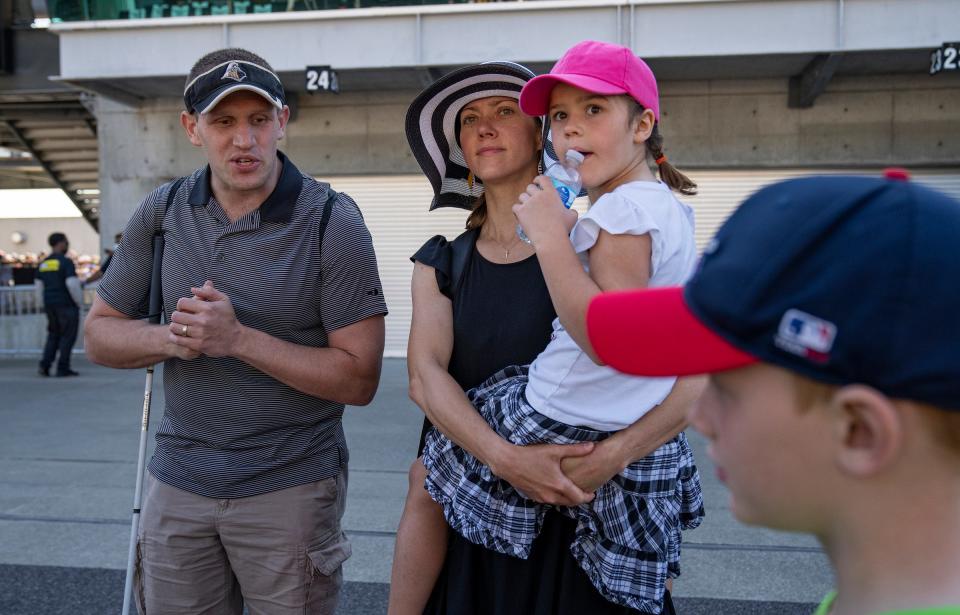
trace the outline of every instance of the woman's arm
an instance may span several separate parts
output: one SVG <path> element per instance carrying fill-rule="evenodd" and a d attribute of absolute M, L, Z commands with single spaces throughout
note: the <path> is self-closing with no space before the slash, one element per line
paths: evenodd
<path fill-rule="evenodd" d="M 434 268 L 416 262 L 412 281 L 413 315 L 407 355 L 410 397 L 442 433 L 491 468 L 493 472 L 530 497 L 544 503 L 574 505 L 591 500 L 592 494 L 583 491 L 564 475 L 560 465 L 563 459 L 586 454 L 592 450 L 594 444 L 516 446 L 501 438 L 482 418 L 466 397 L 462 389 L 448 372 L 453 345 L 453 325 L 452 302 L 438 290 Z"/>
<path fill-rule="evenodd" d="M 673 438 L 686 427 L 689 408 L 697 401 L 706 383 L 706 378 L 701 375 L 679 379 L 665 400 L 630 426 L 618 432 L 598 444 L 591 454 L 581 457 L 565 459 L 562 463 L 563 472 L 584 491 L 594 491 L 633 462 L 646 456 Z"/>

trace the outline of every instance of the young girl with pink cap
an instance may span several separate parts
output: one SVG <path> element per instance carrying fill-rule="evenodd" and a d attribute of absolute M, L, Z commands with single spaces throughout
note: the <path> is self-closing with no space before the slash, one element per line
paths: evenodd
<path fill-rule="evenodd" d="M 557 316 L 549 344 L 529 366 L 508 367 L 467 394 L 482 416 L 502 436 L 519 445 L 600 441 L 627 427 L 658 406 L 672 390 L 675 378 L 631 378 L 598 363 L 586 333 L 585 318 L 588 302 L 601 291 L 682 284 L 692 272 L 696 258 L 692 211 L 670 192 L 693 193 L 696 185 L 666 162 L 659 130 L 659 101 L 656 81 L 648 66 L 625 47 L 586 40 L 569 50 L 548 74 L 530 80 L 520 93 L 520 108 L 529 115 L 547 115 L 552 125 L 553 143 L 560 161 L 571 148 L 585 156 L 579 170 L 593 205 L 581 219 L 564 207 L 549 180 L 540 175 L 521 196 L 513 211 L 536 250 Z M 561 510 L 579 523 L 571 551 L 598 591 L 608 600 L 645 613 L 660 614 L 665 608 L 666 579 L 679 575 L 680 530 L 698 526 L 704 514 L 699 479 L 689 446 L 682 432 L 649 455 L 633 463 L 597 490 L 593 502 Z M 475 543 L 524 559 L 543 522 L 546 506 L 529 500 L 434 428 L 428 435 L 422 461 L 428 470 L 426 486 L 454 530 Z M 662 182 L 653 175 L 647 160 L 657 163 Z"/>

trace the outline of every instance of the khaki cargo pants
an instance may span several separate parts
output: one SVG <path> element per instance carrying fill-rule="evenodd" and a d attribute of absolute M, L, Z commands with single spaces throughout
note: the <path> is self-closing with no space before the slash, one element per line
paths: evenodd
<path fill-rule="evenodd" d="M 245 604 L 251 615 L 333 615 L 342 583 L 341 563 L 351 555 L 351 548 L 339 525 L 345 506 L 347 475 L 345 467 L 337 477 L 251 497 L 232 499 L 216 499 L 195 495 L 162 483 L 147 472 L 144 487 L 144 505 L 140 522 L 137 565 L 134 590 L 139 613 L 148 615 L 177 614 L 241 615 Z"/>

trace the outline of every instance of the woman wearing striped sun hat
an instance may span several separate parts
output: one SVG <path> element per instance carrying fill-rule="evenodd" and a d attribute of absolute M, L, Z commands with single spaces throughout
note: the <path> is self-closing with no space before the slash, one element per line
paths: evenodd
<path fill-rule="evenodd" d="M 506 366 L 529 364 L 548 344 L 555 313 L 533 246 L 518 239 L 512 205 L 538 174 L 542 162 L 551 163 L 555 157 L 541 119 L 524 115 L 517 104 L 521 88 L 536 75 L 524 67 L 510 62 L 489 62 L 453 71 L 426 88 L 412 103 L 406 116 L 406 132 L 412 151 L 435 191 L 430 209 L 453 206 L 470 210 L 465 232 L 451 242 L 439 235 L 428 240 L 412 258 L 415 264 L 412 286 L 414 308 L 408 352 L 411 397 L 426 414 L 418 455 L 433 421 L 441 431 L 488 466 L 493 473 L 538 502 L 572 506 L 590 500 L 593 491 L 636 458 L 642 457 L 677 433 L 698 386 L 677 386 L 660 408 L 608 440 L 594 444 L 517 446 L 501 438 L 476 411 L 464 393 Z M 389 613 L 395 615 L 421 613 L 561 615 L 635 612 L 604 599 L 569 552 L 577 522 L 550 511 L 527 559 L 519 559 L 484 548 L 447 529 L 442 510 L 423 489 L 426 471 L 419 459 L 411 466 L 409 493 L 399 528 L 393 564 Z"/>

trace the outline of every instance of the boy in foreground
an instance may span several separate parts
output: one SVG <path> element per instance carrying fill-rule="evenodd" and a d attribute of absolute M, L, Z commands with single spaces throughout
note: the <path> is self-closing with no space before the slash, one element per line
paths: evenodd
<path fill-rule="evenodd" d="M 910 182 L 905 172 L 891 169 L 884 179 L 859 177 L 810 177 L 775 184 L 751 196 L 720 230 L 706 250 L 698 270 L 686 287 L 611 293 L 596 297 L 588 311 L 589 337 L 601 360 L 622 371 L 643 376 L 711 374 L 709 385 L 689 418 L 710 441 L 709 451 L 720 479 L 730 487 L 733 514 L 742 522 L 816 534 L 836 571 L 837 587 L 821 604 L 816 615 L 960 615 L 960 257 L 960 202 Z"/>

